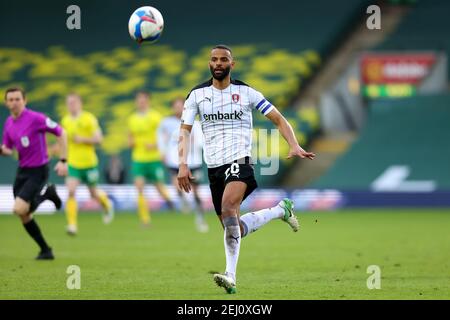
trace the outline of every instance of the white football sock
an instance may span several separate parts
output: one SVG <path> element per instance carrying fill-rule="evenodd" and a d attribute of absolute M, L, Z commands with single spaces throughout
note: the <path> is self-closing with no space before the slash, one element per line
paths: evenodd
<path fill-rule="evenodd" d="M 240 246 L 241 239 L 240 228 L 237 217 L 228 217 L 223 219 L 223 223 L 225 228 L 224 233 L 224 242 L 226 258 L 226 274 L 232 278 L 236 283 L 236 274 L 237 264 L 239 256 Z"/>
<path fill-rule="evenodd" d="M 243 237 L 250 233 L 254 232 L 270 221 L 274 219 L 278 219 L 284 217 L 284 209 L 278 205 L 271 208 L 259 210 L 259 211 L 248 213 L 240 217 L 240 219 L 244 226 L 244 234 L 241 236 Z"/>

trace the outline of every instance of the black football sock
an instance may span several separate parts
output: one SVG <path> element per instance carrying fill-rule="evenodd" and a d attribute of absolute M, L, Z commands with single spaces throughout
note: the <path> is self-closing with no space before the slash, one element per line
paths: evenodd
<path fill-rule="evenodd" d="M 28 233 L 35 241 L 39 246 L 42 251 L 47 251 L 50 249 L 43 236 L 39 227 L 33 218 L 28 222 L 23 224 L 25 229 Z"/>

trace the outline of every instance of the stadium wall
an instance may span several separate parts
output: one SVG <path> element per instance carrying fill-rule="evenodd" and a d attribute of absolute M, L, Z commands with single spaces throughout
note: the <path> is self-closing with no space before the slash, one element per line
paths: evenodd
<path fill-rule="evenodd" d="M 371 207 L 375 208 L 410 207 L 432 207 L 439 208 L 450 207 L 450 191 L 420 192 L 385 192 L 363 191 L 342 191 L 335 189 L 303 189 L 259 188 L 244 201 L 241 208 L 242 212 L 254 211 L 274 206 L 284 197 L 289 197 L 294 200 L 296 211 L 332 211 L 343 208 L 354 208 Z M 136 192 L 134 186 L 130 185 L 119 186 L 111 185 L 102 185 L 99 187 L 106 191 L 113 202 L 117 211 L 130 212 L 136 211 Z M 82 185 L 77 192 L 76 197 L 79 203 L 79 211 L 90 212 L 97 212 L 102 210 L 98 203 L 90 199 L 88 189 Z M 144 191 L 152 210 L 163 213 L 169 209 L 154 187 L 148 186 Z M 10 185 L 0 185 L 0 214 L 12 214 L 13 198 Z M 201 185 L 199 191 L 204 209 L 210 211 L 214 210 L 208 185 Z M 52 214 L 57 213 L 52 202 L 46 201 L 38 209 L 37 214 Z M 177 193 L 173 186 L 168 186 L 169 193 L 178 209 L 181 203 Z M 67 198 L 67 191 L 64 185 L 58 185 L 57 189 L 64 202 Z M 188 194 L 188 201 L 193 201 L 192 194 Z"/>
<path fill-rule="evenodd" d="M 401 191 L 419 192 L 450 191 L 450 149 L 447 144 L 450 139 L 450 128 L 449 124 L 450 114 L 450 94 L 441 94 L 440 95 L 418 96 L 401 99 L 381 99 L 373 101 L 369 104 L 367 123 L 360 135 L 347 152 L 341 156 L 327 172 L 310 186 L 314 188 L 331 188 L 341 190 L 358 190 L 403 192 Z"/>

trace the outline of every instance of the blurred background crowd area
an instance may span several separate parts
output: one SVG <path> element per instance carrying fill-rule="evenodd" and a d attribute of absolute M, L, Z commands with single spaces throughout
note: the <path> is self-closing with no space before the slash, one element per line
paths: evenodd
<path fill-rule="evenodd" d="M 152 107 L 164 115 L 170 115 L 170 103 L 174 98 L 187 95 L 191 88 L 209 78 L 208 59 L 211 46 L 221 43 L 231 45 L 237 64 L 232 76 L 248 83 L 261 92 L 283 112 L 293 125 L 300 143 L 319 154 L 315 162 L 286 161 L 287 144 L 279 142 L 281 166 L 278 175 L 259 177 L 260 185 L 267 186 L 331 188 L 343 190 L 370 190 L 377 179 L 395 166 L 403 168 L 405 179 L 422 182 L 417 189 L 446 190 L 450 189 L 450 150 L 448 142 L 450 137 L 450 98 L 447 81 L 449 69 L 447 59 L 450 48 L 450 23 L 447 16 L 450 11 L 450 2 L 443 0 L 376 1 L 352 0 L 341 2 L 324 0 L 267 2 L 230 0 L 226 4 L 202 0 L 191 2 L 176 0 L 167 1 L 153 0 L 146 3 L 160 9 L 166 22 L 163 35 L 157 44 L 140 46 L 129 38 L 127 26 L 128 18 L 135 9 L 142 5 L 142 1 L 77 1 L 81 11 L 81 30 L 68 30 L 66 25 L 68 1 L 26 1 L 0 3 L 0 91 L 15 84 L 24 87 L 28 93 L 29 107 L 60 120 L 66 111 L 65 96 L 72 91 L 82 95 L 85 108 L 99 118 L 105 137 L 99 149 L 100 167 L 104 171 L 111 157 L 122 161 L 124 168 L 129 168 L 130 152 L 127 148 L 126 118 L 134 111 L 134 94 L 141 89 L 152 93 Z M 10 159 L 0 158 L 0 184 L 11 184 L 16 164 Z M 367 29 L 368 7 L 373 3 L 381 8 L 381 30 Z M 272 125 L 262 117 L 255 115 L 255 128 L 272 129 Z M 8 113 L 6 108 L 0 108 L 1 127 Z M 122 182 L 131 182 L 131 175 L 126 175 Z M 106 174 L 101 181 L 106 182 Z"/>

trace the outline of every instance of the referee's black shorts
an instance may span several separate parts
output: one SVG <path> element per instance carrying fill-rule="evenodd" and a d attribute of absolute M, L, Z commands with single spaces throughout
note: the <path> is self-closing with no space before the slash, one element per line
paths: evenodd
<path fill-rule="evenodd" d="M 244 201 L 257 187 L 257 183 L 254 174 L 253 164 L 250 157 L 246 157 L 241 159 L 233 161 L 233 163 L 214 168 L 208 168 L 208 175 L 213 203 L 217 215 L 221 215 L 222 203 L 223 194 L 227 183 L 234 181 L 243 181 L 247 186 L 243 199 Z"/>
<path fill-rule="evenodd" d="M 41 166 L 32 168 L 18 168 L 16 176 L 14 183 L 13 190 L 14 198 L 19 197 L 25 201 L 31 203 L 33 199 L 37 197 L 40 193 L 44 186 L 47 182 L 49 174 L 49 169 L 47 164 Z"/>

